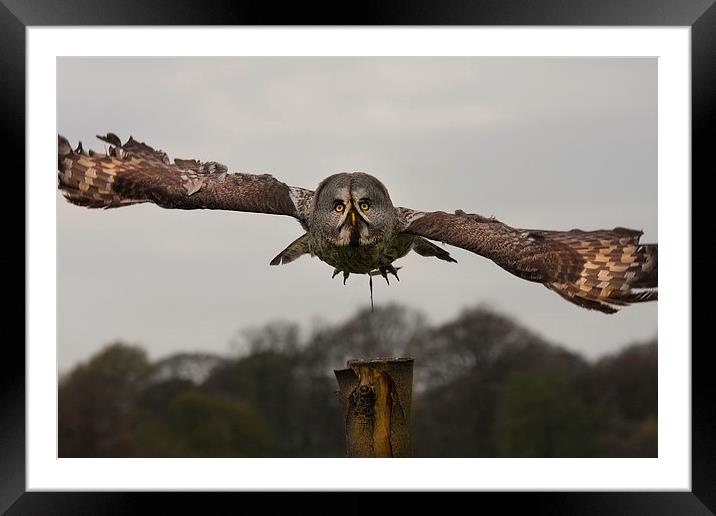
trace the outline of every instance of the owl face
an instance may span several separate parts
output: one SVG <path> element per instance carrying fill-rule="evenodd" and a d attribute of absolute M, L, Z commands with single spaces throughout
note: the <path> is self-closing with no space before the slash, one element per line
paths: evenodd
<path fill-rule="evenodd" d="M 320 232 L 321 237 L 339 246 L 360 246 L 374 244 L 382 241 L 391 234 L 396 222 L 396 213 L 386 188 L 378 179 L 368 174 L 356 172 L 335 174 L 322 181 L 314 194 L 314 207 L 311 218 L 311 231 Z"/>

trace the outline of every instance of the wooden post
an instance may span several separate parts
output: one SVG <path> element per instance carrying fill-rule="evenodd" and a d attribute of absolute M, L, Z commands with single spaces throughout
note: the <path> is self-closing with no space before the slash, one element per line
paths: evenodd
<path fill-rule="evenodd" d="M 411 432 L 411 407 L 413 358 L 379 358 L 364 360 L 348 360 L 346 369 L 334 371 L 338 382 L 339 389 L 338 394 L 345 417 L 347 453 L 348 457 L 409 457 L 413 455 Z"/>

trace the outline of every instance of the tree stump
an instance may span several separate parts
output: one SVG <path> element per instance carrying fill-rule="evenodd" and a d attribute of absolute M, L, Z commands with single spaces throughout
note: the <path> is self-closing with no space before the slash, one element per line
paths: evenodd
<path fill-rule="evenodd" d="M 338 382 L 339 389 L 338 393 L 345 418 L 347 455 L 351 457 L 413 457 L 411 433 L 411 409 L 413 358 L 379 358 L 363 360 L 348 360 L 346 369 L 334 371 Z"/>

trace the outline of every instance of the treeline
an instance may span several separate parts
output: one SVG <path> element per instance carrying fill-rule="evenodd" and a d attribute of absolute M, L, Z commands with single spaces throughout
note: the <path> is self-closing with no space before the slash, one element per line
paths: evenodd
<path fill-rule="evenodd" d="M 477 307 L 446 324 L 430 328 L 420 314 L 396 305 L 361 311 L 343 324 L 318 328 L 302 339 L 299 325 L 278 322 L 243 334 L 243 354 L 233 357 L 199 354 L 179 354 L 151 363 L 142 348 L 115 342 L 61 378 L 59 388 L 59 457 L 344 457 L 344 425 L 337 399 L 333 370 L 344 367 L 347 359 L 383 356 L 410 356 L 416 358 L 413 403 L 413 433 L 416 457 L 657 457 L 657 341 L 628 347 L 620 353 L 591 364 L 575 354 L 548 343 L 505 316 Z"/>

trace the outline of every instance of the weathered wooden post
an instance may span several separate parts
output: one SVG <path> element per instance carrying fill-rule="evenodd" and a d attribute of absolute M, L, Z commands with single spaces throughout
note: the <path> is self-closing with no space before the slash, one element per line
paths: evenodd
<path fill-rule="evenodd" d="M 411 433 L 411 406 L 413 363 L 413 358 L 380 358 L 364 360 L 348 360 L 348 369 L 334 370 L 339 388 L 338 394 L 345 417 L 347 457 L 411 457 L 413 453 Z"/>

